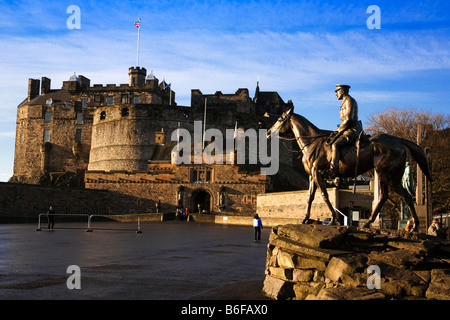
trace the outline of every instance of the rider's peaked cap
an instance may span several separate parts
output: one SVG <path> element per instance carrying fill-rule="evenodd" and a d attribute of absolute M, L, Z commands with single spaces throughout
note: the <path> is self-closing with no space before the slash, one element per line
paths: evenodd
<path fill-rule="evenodd" d="M 350 88 L 350 86 L 348 85 L 344 85 L 336 84 L 336 88 L 335 92 L 336 92 L 341 89 L 347 90 L 347 92 Z"/>

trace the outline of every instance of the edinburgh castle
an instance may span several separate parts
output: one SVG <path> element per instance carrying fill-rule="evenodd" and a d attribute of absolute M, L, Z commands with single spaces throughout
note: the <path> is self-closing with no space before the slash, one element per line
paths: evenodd
<path fill-rule="evenodd" d="M 255 212 L 257 194 L 303 188 L 307 187 L 307 180 L 302 172 L 298 152 L 293 152 L 297 145 L 291 141 L 282 141 L 279 146 L 279 169 L 276 175 L 265 175 L 261 173 L 261 165 L 252 163 L 239 164 L 234 160 L 221 164 L 194 163 L 190 164 L 176 164 L 173 159 L 172 152 L 176 142 L 171 139 L 173 133 L 178 127 L 194 132 L 194 121 L 202 121 L 206 129 L 214 128 L 224 132 L 237 126 L 241 129 L 269 129 L 282 113 L 293 106 L 292 101 L 284 102 L 277 92 L 260 91 L 258 82 L 252 99 L 248 89 L 239 89 L 233 94 L 224 94 L 219 91 L 213 94 L 204 94 L 198 89 L 191 90 L 191 106 L 177 106 L 175 93 L 165 81 L 160 82 L 151 71 L 148 75 L 146 68 L 132 67 L 128 69 L 128 84 L 91 85 L 89 78 L 75 74 L 62 84 L 61 89 L 51 89 L 51 80 L 45 76 L 40 79 L 29 79 L 27 98 L 18 105 L 14 165 L 14 174 L 9 182 L 15 185 L 39 186 L 51 190 L 77 190 L 81 193 L 91 192 L 106 201 L 106 214 L 159 212 L 173 212 L 178 209 L 188 208 L 190 212 L 223 213 L 230 215 L 251 215 Z M 77 212 L 76 207 L 64 211 Z"/>

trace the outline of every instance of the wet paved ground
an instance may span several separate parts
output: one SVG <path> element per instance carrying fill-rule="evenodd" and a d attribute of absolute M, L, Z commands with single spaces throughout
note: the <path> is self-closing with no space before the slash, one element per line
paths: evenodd
<path fill-rule="evenodd" d="M 186 222 L 155 222 L 141 223 L 142 234 L 136 234 L 136 223 L 96 222 L 92 224 L 94 232 L 85 232 L 87 223 L 56 223 L 54 232 L 48 232 L 44 223 L 40 232 L 35 231 L 37 224 L 8 224 L 0 225 L 0 299 L 16 299 L 38 300 L 42 299 L 77 300 L 97 299 L 116 300 L 142 299 L 159 300 L 167 299 L 176 300 L 199 299 L 265 299 L 261 292 L 264 274 L 269 228 L 263 230 L 261 243 L 254 243 L 252 226 L 239 226 Z M 66 281 L 72 275 L 66 272 L 69 265 L 78 265 L 81 271 L 81 289 L 68 290 Z"/>

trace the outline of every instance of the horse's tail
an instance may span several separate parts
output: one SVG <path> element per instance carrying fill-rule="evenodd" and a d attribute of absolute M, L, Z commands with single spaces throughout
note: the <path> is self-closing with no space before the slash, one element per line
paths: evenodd
<path fill-rule="evenodd" d="M 429 181 L 432 181 L 432 179 L 429 166 L 428 158 L 424 150 L 420 146 L 413 142 L 409 140 L 405 139 L 401 139 L 402 143 L 406 146 L 415 160 L 419 165 L 420 168 L 424 174 L 425 174 Z"/>

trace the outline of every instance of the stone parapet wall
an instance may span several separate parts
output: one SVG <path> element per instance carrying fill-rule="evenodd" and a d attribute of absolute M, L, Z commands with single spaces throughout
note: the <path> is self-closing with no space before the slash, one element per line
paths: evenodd
<path fill-rule="evenodd" d="M 392 231 L 333 226 L 311 225 L 296 225 L 290 224 L 274 227 L 270 236 L 267 253 L 266 270 L 263 292 L 272 299 L 325 300 L 418 299 L 450 300 L 450 241 L 417 233 L 406 233 L 402 231 Z M 367 272 L 373 268 L 378 268 L 379 273 Z"/>
<path fill-rule="evenodd" d="M 297 191 L 278 192 L 259 194 L 257 198 L 257 214 L 263 218 L 273 218 L 294 219 L 302 221 L 305 217 L 307 209 L 308 197 L 309 190 L 295 190 Z M 367 214 L 371 211 L 373 196 L 373 190 L 359 190 L 354 195 L 353 190 L 333 188 L 328 188 L 327 190 L 331 204 L 343 214 L 351 219 L 350 208 L 361 210 Z M 326 204 L 317 191 L 311 209 L 310 219 L 323 221 L 327 218 L 331 218 L 331 214 Z M 338 214 L 339 218 L 343 221 L 343 216 Z M 291 223 L 295 223 L 293 220 Z"/>
<path fill-rule="evenodd" d="M 302 190 L 298 191 L 294 191 L 259 194 L 257 200 L 257 214 L 262 218 L 278 218 L 299 219 L 303 219 L 305 216 L 307 208 L 308 190 Z M 314 220 L 318 218 L 322 221 L 331 216 L 325 202 L 320 197 L 316 196 L 316 198 L 312 205 L 311 214 L 310 218 Z M 336 188 L 328 189 L 329 199 L 333 206 L 336 206 L 338 201 L 338 193 Z"/>

